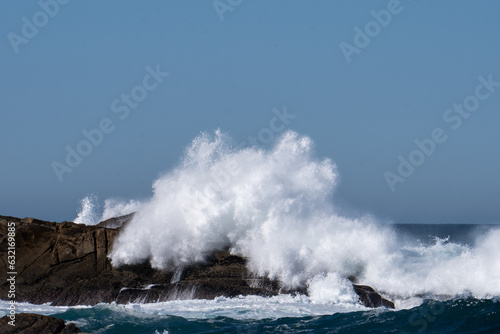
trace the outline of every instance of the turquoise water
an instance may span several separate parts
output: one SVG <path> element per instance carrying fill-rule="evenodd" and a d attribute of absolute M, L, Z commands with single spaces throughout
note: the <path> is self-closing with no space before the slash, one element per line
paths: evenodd
<path fill-rule="evenodd" d="M 372 310 L 317 316 L 293 317 L 286 317 L 274 319 L 236 319 L 228 317 L 220 317 L 201 319 L 191 319 L 178 316 L 133 314 L 124 312 L 101 305 L 86 309 L 71 309 L 53 316 L 78 323 L 83 331 L 95 333 L 151 333 L 239 333 L 243 334 L 260 333 L 500 333 L 500 303 L 496 300 L 457 299 L 444 302 L 433 301 L 429 300 L 417 307 L 406 310 L 393 311 L 389 310 Z"/>

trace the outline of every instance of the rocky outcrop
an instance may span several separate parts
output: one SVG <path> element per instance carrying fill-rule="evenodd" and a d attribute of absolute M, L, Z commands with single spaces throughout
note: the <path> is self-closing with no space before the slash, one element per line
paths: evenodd
<path fill-rule="evenodd" d="M 0 217 L 0 236 L 6 236 L 7 224 L 7 222 L 15 222 L 16 228 L 16 302 L 26 301 L 39 304 L 51 301 L 58 305 L 95 304 L 101 297 L 103 301 L 112 301 L 117 287 L 109 286 L 105 278 L 111 271 L 107 255 L 112 241 L 119 231 L 108 229 L 66 222 L 62 223 L 55 223 L 42 221 L 30 218 L 20 219 L 9 217 Z M 6 259 L 5 255 L 7 247 L 6 237 L 0 240 L 0 251 L 2 260 Z M 0 289 L 4 297 L 6 289 L 6 280 L 2 278 L 2 285 Z M 8 272 L 6 263 L 2 261 L 2 273 Z"/>
<path fill-rule="evenodd" d="M 66 334 L 81 333 L 81 330 L 74 324 L 70 322 L 67 326 L 62 319 L 53 318 L 53 317 L 29 313 L 21 313 L 16 315 L 14 324 L 16 325 L 14 327 L 8 323 L 12 320 L 7 316 L 0 318 L 0 333 L 11 334 L 19 333 L 20 334 Z"/>
<path fill-rule="evenodd" d="M 395 307 L 394 303 L 384 298 L 371 287 L 370 286 L 353 284 L 353 288 L 356 293 L 360 298 L 360 300 L 365 306 L 370 307 L 385 307 L 394 309 Z"/>
<path fill-rule="evenodd" d="M 190 266 L 178 271 L 160 271 L 152 269 L 148 263 L 117 268 L 113 268 L 107 256 L 121 228 L 132 216 L 114 218 L 94 226 L 90 226 L 68 222 L 59 223 L 47 222 L 29 218 L 22 219 L 0 216 L 0 264 L 2 274 L 8 272 L 6 262 L 8 221 L 16 224 L 16 301 L 40 304 L 51 301 L 53 305 L 92 305 L 102 302 L 106 303 L 151 302 L 193 298 L 212 299 L 221 295 L 231 297 L 241 295 L 254 295 L 269 296 L 285 292 L 277 281 L 252 275 L 247 269 L 245 259 L 230 254 L 226 251 L 218 251 L 209 256 L 205 263 Z M 391 302 L 384 299 L 369 287 L 353 285 L 359 296 L 365 306 L 374 307 L 382 306 L 391 307 Z M 6 297 L 8 288 L 5 277 L 1 277 L 0 294 Z"/>
<path fill-rule="evenodd" d="M 0 266 L 2 274 L 0 292 L 3 297 L 7 295 L 8 286 L 4 273 L 8 272 L 6 263 L 7 237 L 7 222 L 14 222 L 16 226 L 16 301 L 40 304 L 51 301 L 53 305 L 92 305 L 102 302 L 154 302 L 186 298 L 214 298 L 221 295 L 232 296 L 253 294 L 266 296 L 278 294 L 279 290 L 277 283 L 261 277 L 255 277 L 246 270 L 245 260 L 225 252 L 214 252 L 205 263 L 191 266 L 177 272 L 165 272 L 152 269 L 148 263 L 117 268 L 113 268 L 107 256 L 119 230 L 96 226 L 88 226 L 69 222 L 57 223 L 47 222 L 29 218 L 22 219 L 0 216 Z"/>
<path fill-rule="evenodd" d="M 127 215 L 116 217 L 111 218 L 103 221 L 96 225 L 99 227 L 102 227 L 111 229 L 115 229 L 120 228 L 134 217 L 135 213 L 132 213 Z"/>

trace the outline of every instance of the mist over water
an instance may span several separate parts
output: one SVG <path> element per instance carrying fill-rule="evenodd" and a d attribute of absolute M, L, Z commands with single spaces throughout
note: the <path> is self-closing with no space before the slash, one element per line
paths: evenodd
<path fill-rule="evenodd" d="M 339 177 L 335 165 L 330 159 L 322 159 L 315 156 L 311 139 L 291 131 L 285 132 L 272 147 L 265 149 L 253 147 L 236 149 L 227 135 L 217 131 L 213 134 L 204 133 L 194 139 L 178 166 L 157 179 L 153 185 L 153 197 L 142 203 L 133 201 L 108 203 L 101 218 L 137 211 L 135 217 L 123 230 L 116 241 L 110 257 L 114 266 L 149 261 L 154 268 L 176 270 L 196 262 L 203 262 L 206 256 L 214 250 L 230 249 L 231 253 L 247 257 L 249 270 L 257 274 L 277 278 L 287 287 L 307 286 L 311 299 L 320 302 L 355 303 L 357 298 L 347 277 L 356 277 L 360 283 L 367 284 L 397 300 L 419 300 L 423 297 L 466 295 L 482 298 L 500 295 L 500 230 L 494 229 L 482 235 L 474 244 L 462 244 L 445 239 L 436 238 L 430 243 L 405 239 L 387 224 L 381 224 L 369 215 L 353 219 L 338 215 L 331 198 Z"/>

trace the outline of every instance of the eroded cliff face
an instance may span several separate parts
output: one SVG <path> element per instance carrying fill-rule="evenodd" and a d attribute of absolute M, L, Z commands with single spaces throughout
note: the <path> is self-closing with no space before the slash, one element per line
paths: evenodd
<path fill-rule="evenodd" d="M 15 222 L 16 228 L 16 298 L 18 302 L 25 301 L 35 303 L 53 302 L 58 305 L 92 304 L 97 300 L 95 295 L 99 295 L 103 300 L 111 300 L 114 290 L 100 278 L 112 271 L 107 256 L 108 248 L 119 231 L 102 228 L 71 223 L 52 223 L 29 218 L 21 219 L 9 217 L 0 217 L 0 235 L 6 235 L 7 222 Z M 3 255 L 6 250 L 6 240 L 2 237 L 0 251 Z M 7 271 L 6 263 L 2 261 L 3 273 Z M 6 286 L 1 285 L 2 293 Z M 95 291 L 89 293 L 91 289 Z"/>
<path fill-rule="evenodd" d="M 100 302 L 108 303 L 114 301 L 118 303 L 137 302 L 156 302 L 176 299 L 199 298 L 211 299 L 219 296 L 258 295 L 267 296 L 279 294 L 280 290 L 278 282 L 261 277 L 257 277 L 248 272 L 245 259 L 222 251 L 214 252 L 204 264 L 193 265 L 185 268 L 181 271 L 160 271 L 152 269 L 148 263 L 117 268 L 113 268 L 107 257 L 123 223 L 128 222 L 132 215 L 109 220 L 93 227 L 69 222 L 58 223 L 42 221 L 30 218 L 21 219 L 12 217 L 0 216 L 0 253 L 2 274 L 0 290 L 1 299 L 6 299 L 8 288 L 5 273 L 9 271 L 7 265 L 7 227 L 9 222 L 14 222 L 16 227 L 16 301 L 40 304 L 51 301 L 53 305 L 94 305 Z M 393 307 L 392 303 L 382 298 L 373 291 L 369 291 L 372 297 L 368 299 L 362 296 L 366 289 L 355 289 L 366 306 L 373 307 L 383 306 Z"/>
<path fill-rule="evenodd" d="M 107 256 L 120 229 L 105 228 L 110 222 L 102 223 L 97 226 L 88 226 L 69 222 L 59 223 L 47 222 L 29 218 L 22 219 L 0 216 L 0 252 L 2 273 L 8 272 L 6 259 L 7 243 L 7 222 L 14 222 L 16 226 L 16 301 L 21 302 L 42 303 L 51 302 L 55 305 L 93 305 L 100 302 L 114 302 L 124 303 L 132 301 L 152 302 L 183 298 L 212 298 L 222 295 L 230 296 L 254 294 L 259 295 L 272 295 L 278 293 L 278 284 L 263 278 L 253 277 L 247 270 L 243 259 L 224 252 L 216 252 L 203 264 L 189 267 L 180 272 L 165 272 L 152 269 L 147 263 L 138 265 L 113 268 Z M 3 273 L 0 293 L 6 300 L 8 285 Z"/>

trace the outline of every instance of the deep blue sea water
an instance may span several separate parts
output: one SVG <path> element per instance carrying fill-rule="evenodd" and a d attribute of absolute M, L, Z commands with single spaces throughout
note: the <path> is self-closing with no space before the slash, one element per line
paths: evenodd
<path fill-rule="evenodd" d="M 118 334 L 135 333 L 214 333 L 239 333 L 243 334 L 270 333 L 500 333 L 500 302 L 492 300 L 463 299 L 460 298 L 443 302 L 429 300 L 417 307 L 411 309 L 394 311 L 390 310 L 372 310 L 317 316 L 291 317 L 260 319 L 256 320 L 252 319 L 239 320 L 227 317 L 217 317 L 206 319 L 188 319 L 178 316 L 160 315 L 140 316 L 114 310 L 102 306 L 86 309 L 70 309 L 63 313 L 55 314 L 56 317 L 82 324 L 81 329 L 87 332 L 96 333 L 114 333 Z"/>

